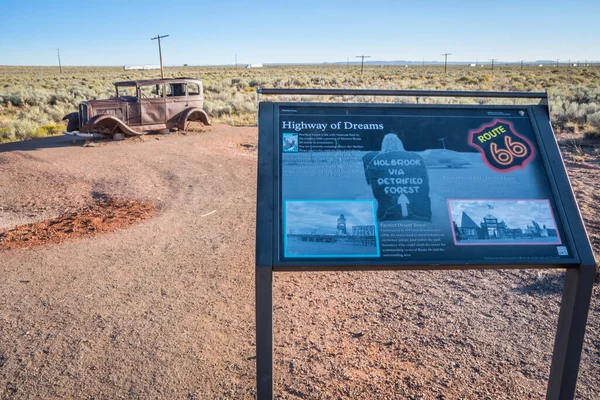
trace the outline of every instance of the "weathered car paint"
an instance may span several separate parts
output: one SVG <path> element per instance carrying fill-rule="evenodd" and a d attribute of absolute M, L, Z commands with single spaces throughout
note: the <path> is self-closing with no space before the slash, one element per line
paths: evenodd
<path fill-rule="evenodd" d="M 166 78 L 145 80 L 116 82 L 114 87 L 132 86 L 136 87 L 136 97 L 117 98 L 102 100 L 90 100 L 82 102 L 79 107 L 79 112 L 71 113 L 62 118 L 68 120 L 67 132 L 75 132 L 79 127 L 79 132 L 109 135 L 120 132 L 130 135 L 137 135 L 153 131 L 169 130 L 175 128 L 183 130 L 188 120 L 198 120 L 206 125 L 210 125 L 208 116 L 202 109 L 204 103 L 202 81 L 191 78 Z M 197 94 L 188 94 L 190 85 L 197 85 Z M 150 89 L 151 96 L 160 94 L 162 96 L 152 97 L 142 94 L 142 87 L 146 93 Z"/>

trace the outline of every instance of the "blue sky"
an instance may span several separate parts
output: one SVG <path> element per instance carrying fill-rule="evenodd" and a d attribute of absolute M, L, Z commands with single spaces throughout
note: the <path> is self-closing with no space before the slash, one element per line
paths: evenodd
<path fill-rule="evenodd" d="M 451 52 L 450 61 L 486 61 L 491 58 L 507 61 L 553 59 L 579 61 L 600 59 L 600 1 L 507 0 L 503 1 L 415 1 L 385 0 L 221 1 L 131 1 L 127 0 L 81 1 L 0 0 L 1 27 L 4 35 L 0 42 L 0 65 L 56 65 L 56 48 L 60 48 L 63 65 L 123 65 L 158 64 L 156 41 L 149 40 L 158 34 L 170 34 L 163 42 L 164 65 L 206 65 L 233 64 L 237 53 L 239 63 L 333 62 L 346 60 L 360 54 L 372 55 L 371 60 L 442 60 L 441 53 Z"/>

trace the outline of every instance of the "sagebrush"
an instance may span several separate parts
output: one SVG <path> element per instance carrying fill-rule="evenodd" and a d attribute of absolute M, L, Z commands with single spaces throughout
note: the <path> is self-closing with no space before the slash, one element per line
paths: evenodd
<path fill-rule="evenodd" d="M 496 66 L 493 72 L 487 67 L 450 67 L 445 75 L 442 67 L 418 66 L 407 67 L 401 66 L 366 67 L 363 75 L 357 66 L 314 66 L 270 67 L 249 69 L 229 67 L 169 67 L 164 70 L 167 77 L 197 77 L 203 81 L 205 89 L 205 109 L 212 121 L 236 125 L 256 125 L 257 104 L 256 87 L 408 89 L 506 91 L 548 91 L 551 99 L 552 119 L 555 129 L 581 133 L 591 137 L 600 131 L 600 67 L 541 67 Z M 109 98 L 114 95 L 113 81 L 156 78 L 160 71 L 126 71 L 118 67 L 63 67 L 63 74 L 55 67 L 0 67 L 0 141 L 20 140 L 59 133 L 64 127 L 61 120 L 64 115 L 76 110 L 80 100 Z M 342 99 L 328 96 L 315 97 L 287 96 L 277 100 L 390 102 L 403 103 L 419 102 L 424 103 L 498 103 L 499 99 L 464 99 L 414 98 L 347 96 Z M 518 104 L 517 100 L 501 100 L 507 104 Z"/>

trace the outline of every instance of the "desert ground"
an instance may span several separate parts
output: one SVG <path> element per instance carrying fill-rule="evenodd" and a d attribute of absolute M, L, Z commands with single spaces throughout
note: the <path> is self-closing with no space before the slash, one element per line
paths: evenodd
<path fill-rule="evenodd" d="M 58 136 L 0 145 L 0 399 L 59 398 L 114 399 L 122 398 L 239 399 L 255 397 L 254 276 L 257 128 L 216 125 L 203 132 L 148 136 L 117 142 L 89 142 Z M 563 271 L 539 270 L 276 273 L 274 283 L 275 393 L 281 399 L 544 399 L 563 281 Z M 562 142 L 569 171 L 596 252 L 600 254 L 599 191 L 600 158 L 596 149 L 566 137 Z M 595 285 L 577 390 L 577 399 L 600 399 L 600 285 Z"/>

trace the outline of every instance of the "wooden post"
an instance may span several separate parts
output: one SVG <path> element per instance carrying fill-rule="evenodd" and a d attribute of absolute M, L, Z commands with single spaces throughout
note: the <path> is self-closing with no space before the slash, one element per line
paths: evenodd
<path fill-rule="evenodd" d="M 445 57 L 444 68 L 444 73 L 447 73 L 447 59 L 450 54 L 451 56 L 451 53 L 443 53 L 445 54 L 441 54 Z"/>
<path fill-rule="evenodd" d="M 370 56 L 362 55 L 358 56 L 355 57 L 360 58 L 361 58 L 361 75 L 363 74 L 364 64 L 364 59 L 366 58 L 370 58 Z"/>
<path fill-rule="evenodd" d="M 150 39 L 153 40 L 158 40 L 159 53 L 160 63 L 161 74 L 161 78 L 164 79 L 164 74 L 162 57 L 161 44 L 160 39 L 168 37 L 170 35 L 163 35 L 165 36 L 156 35 L 158 36 Z"/>

